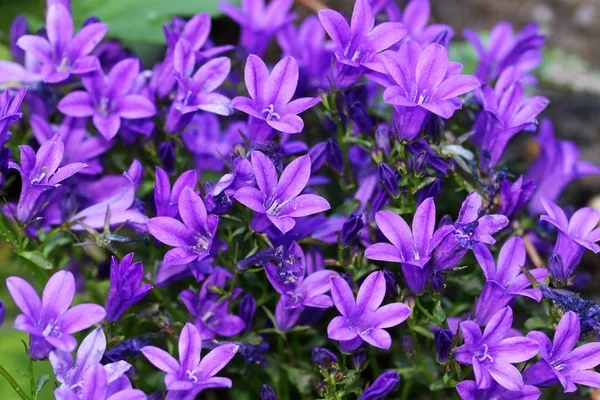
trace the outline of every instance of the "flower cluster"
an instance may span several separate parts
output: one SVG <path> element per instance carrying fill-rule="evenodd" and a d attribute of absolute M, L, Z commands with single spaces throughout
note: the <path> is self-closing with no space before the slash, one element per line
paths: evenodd
<path fill-rule="evenodd" d="M 194 399 L 204 391 L 231 388 L 231 398 L 293 399 L 302 398 L 378 400 L 386 396 L 421 397 L 427 391 L 469 399 L 537 399 L 546 390 L 573 392 L 581 385 L 600 389 L 600 343 L 600 306 L 576 295 L 586 281 L 579 266 L 586 251 L 600 253 L 600 211 L 587 207 L 576 210 L 559 206 L 561 191 L 573 180 L 600 172 L 600 167 L 581 159 L 573 142 L 555 139 L 550 120 L 537 121 L 549 99 L 533 95 L 544 37 L 533 23 L 515 35 L 506 21 L 495 26 L 486 42 L 471 29 L 463 32 L 479 57 L 476 70 L 468 73 L 449 51 L 456 33 L 447 25 L 430 23 L 430 0 L 411 0 L 401 9 L 392 1 L 357 0 L 350 18 L 329 8 L 298 22 L 290 0 L 242 0 L 240 8 L 223 2 L 219 8 L 241 28 L 237 45 L 215 46 L 211 40 L 211 17 L 203 12 L 187 20 L 176 18 L 164 26 L 165 47 L 158 60 L 141 59 L 117 41 L 104 41 L 110 26 L 94 17 L 75 31 L 69 0 L 48 0 L 45 28 L 30 33 L 24 16 L 14 20 L 10 37 L 11 61 L 0 61 L 0 185 L 5 200 L 0 215 L 0 232 L 14 253 L 18 274 L 5 280 L 11 298 L 0 302 L 0 320 L 29 335 L 27 354 L 32 362 L 51 362 L 56 399 Z M 518 132 L 539 148 L 539 156 L 528 164 L 508 162 L 507 146 Z M 28 392 L 2 367 L 2 374 L 24 400 Z M 36 397 L 48 379 L 42 377 L 30 390 Z M 28 377 L 35 382 L 31 363 Z"/>

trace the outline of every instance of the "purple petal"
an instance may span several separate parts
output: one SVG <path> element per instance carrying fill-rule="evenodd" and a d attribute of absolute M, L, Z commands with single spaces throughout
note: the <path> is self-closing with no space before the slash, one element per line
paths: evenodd
<path fill-rule="evenodd" d="M 17 42 L 18 46 L 25 51 L 32 54 L 37 58 L 47 63 L 53 63 L 50 44 L 47 40 L 39 36 L 35 35 L 25 35 L 20 38 Z"/>
<path fill-rule="evenodd" d="M 406 97 L 407 95 L 406 91 L 402 88 L 398 86 L 391 86 L 386 88 L 384 92 L 383 97 L 384 101 L 388 103 L 396 106 L 411 107 L 415 107 L 416 105 L 412 100 Z"/>
<path fill-rule="evenodd" d="M 330 209 L 330 205 L 326 199 L 320 196 L 311 194 L 307 194 L 305 195 L 301 195 L 292 200 L 292 201 L 281 210 L 280 215 L 288 217 L 302 217 L 311 215 L 326 211 Z"/>
<path fill-rule="evenodd" d="M 489 373 L 498 384 L 511 391 L 518 391 L 523 389 L 524 383 L 521 374 L 517 368 L 510 364 L 506 362 L 500 361 L 495 360 L 492 366 L 486 370 L 490 372 Z"/>
<path fill-rule="evenodd" d="M 189 42 L 192 49 L 199 50 L 205 43 L 210 33 L 211 27 L 211 21 L 210 14 L 206 13 L 199 13 L 187 22 L 181 36 L 183 38 Z"/>
<path fill-rule="evenodd" d="M 429 243 L 433 235 L 435 228 L 435 215 L 436 211 L 434 202 L 432 198 L 427 198 L 420 204 L 415 213 L 412 225 L 413 229 L 413 235 L 415 244 L 417 247 L 420 255 L 424 256 L 428 255 L 428 252 L 434 250 L 429 248 Z"/>
<path fill-rule="evenodd" d="M 567 367 L 569 371 L 582 371 L 588 369 L 594 368 L 600 364 L 600 343 L 597 342 L 593 343 L 587 343 L 577 348 L 571 352 L 568 358 Z"/>
<path fill-rule="evenodd" d="M 424 103 L 420 105 L 420 107 L 445 119 L 451 118 L 456 109 L 460 108 L 460 104 L 458 107 L 452 100 L 440 100 L 434 103 Z"/>
<path fill-rule="evenodd" d="M 413 241 L 413 236 L 409 226 L 400 216 L 390 211 L 384 210 L 377 212 L 375 217 L 378 227 L 385 237 L 398 249 L 410 255 L 410 251 Z"/>
<path fill-rule="evenodd" d="M 454 359 L 458 362 L 462 364 L 472 364 L 473 362 L 473 353 L 469 348 L 467 345 L 462 345 L 455 349 L 453 353 Z"/>
<path fill-rule="evenodd" d="M 119 116 L 115 114 L 108 115 L 106 116 L 98 113 L 94 113 L 93 117 L 93 121 L 94 125 L 102 135 L 105 139 L 109 140 L 115 137 L 120 129 L 121 123 Z"/>
<path fill-rule="evenodd" d="M 215 348 L 206 355 L 199 364 L 198 369 L 199 380 L 203 381 L 214 376 L 228 364 L 238 351 L 239 346 L 232 344 L 226 344 Z"/>
<path fill-rule="evenodd" d="M 493 279 L 496 274 L 496 267 L 495 262 L 493 256 L 491 252 L 485 244 L 479 243 L 473 248 L 473 252 L 475 256 L 478 263 L 482 269 L 487 280 Z"/>
<path fill-rule="evenodd" d="M 464 94 L 472 91 L 480 87 L 481 85 L 479 81 L 476 77 L 468 75 L 460 75 L 449 78 L 440 84 L 435 93 L 436 98 L 447 100 Z"/>
<path fill-rule="evenodd" d="M 95 304 L 80 304 L 71 308 L 62 315 L 59 320 L 61 328 L 63 333 L 70 334 L 75 333 L 88 328 L 103 320 L 106 314 L 104 308 Z"/>
<path fill-rule="evenodd" d="M 333 319 L 329 322 L 327 329 L 328 337 L 334 340 L 342 341 L 343 340 L 351 340 L 357 337 L 357 333 L 349 328 L 344 317 L 342 316 L 338 316 Z"/>
<path fill-rule="evenodd" d="M 288 165 L 282 173 L 279 180 L 276 193 L 277 197 L 283 201 L 296 197 L 303 191 L 311 175 L 311 161 L 309 156 L 305 155 L 297 158 Z"/>
<path fill-rule="evenodd" d="M 48 183 L 53 185 L 59 183 L 77 173 L 88 166 L 88 165 L 84 163 L 76 162 L 77 163 L 72 163 L 64 166 L 58 169 L 55 174 L 51 177 Z"/>
<path fill-rule="evenodd" d="M 540 199 L 545 211 L 549 215 L 543 216 L 540 218 L 553 224 L 557 227 L 565 232 L 568 232 L 568 220 L 563 210 L 557 205 L 549 199 L 544 197 Z"/>
<path fill-rule="evenodd" d="M 97 399 L 106 398 L 106 394 L 108 387 L 107 377 L 103 367 L 100 363 L 92 365 L 85 375 L 82 391 L 82 400 L 95 400 Z"/>
<path fill-rule="evenodd" d="M 164 258 L 164 262 L 168 264 L 178 265 L 187 264 L 197 259 L 200 259 L 198 253 L 193 251 L 191 248 L 183 247 L 178 247 L 170 250 L 165 254 Z"/>
<path fill-rule="evenodd" d="M 357 0 L 355 3 L 352 15 L 351 22 L 351 33 L 353 37 L 370 32 L 373 28 L 375 20 L 369 4 L 367 0 Z"/>
<path fill-rule="evenodd" d="M 156 114 L 156 110 L 154 104 L 144 96 L 135 94 L 130 94 L 121 99 L 116 106 L 116 111 L 121 118 L 130 119 L 148 118 Z"/>
<path fill-rule="evenodd" d="M 526 338 L 533 340 L 537 342 L 539 346 L 539 350 L 538 351 L 542 358 L 546 359 L 550 359 L 550 354 L 552 353 L 553 347 L 552 341 L 548 337 L 547 335 L 541 332 L 537 331 L 532 331 L 527 334 Z"/>
<path fill-rule="evenodd" d="M 394 303 L 383 306 L 375 311 L 376 328 L 387 328 L 392 327 L 398 325 L 406 320 L 410 316 L 411 312 L 409 307 L 402 303 Z"/>
<path fill-rule="evenodd" d="M 321 99 L 317 97 L 305 97 L 303 98 L 299 98 L 292 101 L 287 104 L 285 108 L 285 112 L 291 114 L 298 114 L 312 107 L 321 102 Z"/>
<path fill-rule="evenodd" d="M 48 281 L 44 289 L 42 297 L 42 305 L 44 312 L 54 316 L 60 316 L 68 310 L 75 296 L 75 279 L 72 273 L 65 271 L 58 271 Z"/>
<path fill-rule="evenodd" d="M 479 210 L 482 205 L 482 201 L 481 197 L 478 193 L 474 191 L 469 194 L 462 204 L 457 221 L 457 222 L 465 224 L 474 221 L 478 219 Z"/>
<path fill-rule="evenodd" d="M 251 161 L 257 185 L 261 191 L 267 196 L 273 193 L 277 185 L 277 172 L 272 161 L 260 151 L 253 151 L 251 154 Z"/>
<path fill-rule="evenodd" d="M 204 232 L 206 229 L 208 214 L 204 202 L 190 187 L 185 187 L 182 192 L 179 199 L 179 213 L 185 225 L 189 228 L 196 232 Z"/>
<path fill-rule="evenodd" d="M 359 335 L 364 341 L 370 344 L 375 347 L 384 349 L 388 349 L 391 345 L 391 337 L 389 333 L 383 329 L 375 328 L 369 334 L 365 335 Z"/>
<path fill-rule="evenodd" d="M 381 304 L 385 296 L 386 288 L 385 279 L 382 272 L 377 271 L 370 274 L 364 281 L 359 289 L 356 300 L 356 306 L 362 308 L 367 311 L 375 311 Z"/>
<path fill-rule="evenodd" d="M 395 262 L 400 263 L 404 261 L 403 255 L 400 250 L 396 247 L 390 244 L 386 243 L 377 243 L 368 247 L 365 251 L 365 257 L 372 260 Z"/>
<path fill-rule="evenodd" d="M 496 273 L 495 280 L 502 283 L 509 282 L 520 273 L 520 267 L 525 265 L 526 257 L 526 252 L 524 243 L 522 238 L 515 236 L 509 239 L 502 247 L 499 254 Z"/>
<path fill-rule="evenodd" d="M 58 104 L 58 108 L 60 112 L 66 115 L 74 117 L 88 117 L 94 115 L 94 108 L 91 96 L 86 91 L 73 91 L 65 96 Z"/>
<path fill-rule="evenodd" d="M 344 50 L 348 45 L 351 35 L 350 28 L 346 19 L 339 13 L 330 9 L 319 10 L 318 16 L 323 27 L 336 45 Z"/>
<path fill-rule="evenodd" d="M 472 321 L 463 321 L 460 325 L 461 332 L 464 338 L 467 345 L 473 345 L 477 343 L 481 340 L 482 336 L 481 330 L 479 326 L 476 322 Z"/>
<path fill-rule="evenodd" d="M 292 229 L 293 229 L 296 223 L 294 219 L 290 217 L 279 217 L 268 214 L 266 214 L 268 219 L 272 223 L 284 234 L 288 232 Z"/>
<path fill-rule="evenodd" d="M 219 57 L 207 62 L 199 68 L 194 75 L 193 78 L 201 88 L 201 92 L 212 92 L 222 84 L 226 80 L 231 68 L 231 60 L 227 57 Z"/>
<path fill-rule="evenodd" d="M 78 59 L 87 55 L 99 44 L 105 35 L 108 29 L 108 25 L 101 23 L 94 23 L 84 26 L 74 37 L 70 44 L 68 53 L 70 58 L 74 59 Z"/>
<path fill-rule="evenodd" d="M 262 104 L 265 100 L 266 84 L 269 78 L 269 72 L 265 64 L 260 57 L 252 54 L 248 56 L 245 67 L 244 76 L 246 87 L 252 99 L 254 99 L 257 103 Z"/>
<path fill-rule="evenodd" d="M 495 313 L 490 320 L 487 325 L 483 333 L 482 341 L 484 341 L 490 344 L 498 342 L 504 338 L 508 332 L 512 325 L 513 315 L 512 309 L 509 307 L 505 307 Z"/>
<path fill-rule="evenodd" d="M 579 371 L 575 374 L 568 377 L 572 382 L 586 386 L 597 388 L 600 388 L 600 374 L 594 371 Z"/>
<path fill-rule="evenodd" d="M 247 186 L 239 189 L 235 192 L 234 198 L 241 203 L 252 210 L 261 213 L 266 213 L 264 206 L 265 196 L 262 192 L 251 186 Z"/>
<path fill-rule="evenodd" d="M 422 93 L 426 90 L 431 94 L 440 84 L 446 75 L 448 68 L 448 54 L 446 48 L 436 43 L 432 43 L 425 48 L 422 53 L 417 64 L 416 73 L 416 80 L 419 92 Z"/>
<path fill-rule="evenodd" d="M 512 337 L 501 340 L 499 343 L 489 347 L 489 351 L 494 360 L 498 360 L 510 363 L 519 363 L 530 359 L 538 353 L 539 347 L 539 343 L 531 339 L 520 337 Z"/>
<path fill-rule="evenodd" d="M 375 27 L 369 34 L 369 41 L 373 50 L 378 53 L 392 46 L 406 36 L 407 30 L 403 24 L 396 22 L 385 22 Z"/>
<path fill-rule="evenodd" d="M 600 220 L 600 212 L 597 210 L 590 207 L 585 207 L 576 211 L 571 218 L 569 222 L 569 227 L 568 232 L 570 236 L 575 237 L 579 237 L 583 238 L 587 237 L 592 230 L 597 227 Z"/>
<path fill-rule="evenodd" d="M 580 322 L 578 316 L 573 312 L 569 310 L 561 319 L 556 329 L 554 337 L 554 343 L 552 351 L 553 359 L 560 360 L 567 356 L 576 345 L 580 335 Z"/>
<path fill-rule="evenodd" d="M 181 368 L 187 370 L 194 370 L 200 361 L 200 354 L 202 347 L 202 342 L 197 328 L 192 324 L 186 323 L 180 334 L 178 345 L 179 356 Z"/>
<path fill-rule="evenodd" d="M 174 373 L 180 369 L 180 366 L 176 359 L 168 353 L 161 349 L 153 346 L 147 346 L 141 349 L 142 354 L 157 368 L 167 373 Z"/>
<path fill-rule="evenodd" d="M 149 220 L 147 224 L 150 234 L 163 243 L 171 246 L 175 246 L 179 247 L 184 246 L 192 246 L 196 244 L 194 232 L 182 223 L 174 218 L 164 217 L 157 217 Z"/>
<path fill-rule="evenodd" d="M 35 321 L 39 320 L 40 313 L 42 306 L 41 300 L 33 287 L 28 282 L 21 278 L 17 277 L 9 277 L 6 281 L 7 287 L 17 307 L 28 317 Z"/>
<path fill-rule="evenodd" d="M 298 79 L 298 66 L 296 61 L 293 57 L 287 56 L 278 62 L 273 69 L 267 83 L 265 105 L 272 104 L 276 106 L 279 106 L 287 104 L 293 96 L 296 90 Z"/>
<path fill-rule="evenodd" d="M 239 317 L 234 315 L 227 315 L 222 318 L 220 324 L 214 328 L 215 333 L 221 336 L 234 336 L 238 334 L 245 328 L 245 324 L 243 320 Z"/>
<path fill-rule="evenodd" d="M 130 92 L 139 74 L 140 64 L 138 59 L 134 58 L 128 58 L 118 62 L 110 71 L 107 78 L 106 84 L 108 92 L 107 95 L 111 100 L 116 101 Z"/>
<path fill-rule="evenodd" d="M 331 290 L 332 298 L 337 309 L 343 316 L 347 317 L 351 314 L 355 307 L 355 303 L 354 296 L 350 287 L 345 280 L 338 276 L 331 277 Z M 350 340 L 348 339 L 339 339 L 342 340 Z"/>

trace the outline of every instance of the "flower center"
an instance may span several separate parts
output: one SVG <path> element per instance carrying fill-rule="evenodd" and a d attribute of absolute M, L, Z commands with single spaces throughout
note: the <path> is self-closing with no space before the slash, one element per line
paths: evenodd
<path fill-rule="evenodd" d="M 58 320 L 53 320 L 48 323 L 42 333 L 44 337 L 53 336 L 57 337 L 61 335 L 60 326 L 58 326 L 57 321 Z"/>
<path fill-rule="evenodd" d="M 300 306 L 305 296 L 301 293 L 290 292 L 286 292 L 287 298 L 285 304 L 285 308 L 296 308 Z"/>
<path fill-rule="evenodd" d="M 42 171 L 39 177 L 34 178 L 31 180 L 31 184 L 36 184 L 41 182 L 46 176 L 47 170 L 49 169 L 45 166 L 41 168 Z"/>
<path fill-rule="evenodd" d="M 64 56 L 63 56 L 60 63 L 56 68 L 57 71 L 60 72 L 68 72 L 72 69 L 71 68 L 69 64 L 69 59 L 66 55 Z"/>
<path fill-rule="evenodd" d="M 491 362 L 493 362 L 494 361 L 492 357 L 488 352 L 488 346 L 487 344 L 483 344 L 483 352 L 479 351 L 475 353 L 475 357 L 480 361 L 482 362 L 486 360 L 487 359 Z"/>
<path fill-rule="evenodd" d="M 198 378 L 195 376 L 197 372 L 194 368 L 194 370 L 189 370 L 188 368 L 185 373 L 187 378 L 195 384 L 196 383 L 198 383 Z"/>
<path fill-rule="evenodd" d="M 269 106 L 261 111 L 266 114 L 266 120 L 269 121 L 276 120 L 274 121 L 279 121 L 281 118 L 280 114 L 278 114 L 274 109 L 274 105 L 272 104 L 269 104 Z"/>
<path fill-rule="evenodd" d="M 97 112 L 104 116 L 108 116 L 109 114 L 109 110 L 110 102 L 108 98 L 104 96 L 102 97 L 101 97 Z"/>

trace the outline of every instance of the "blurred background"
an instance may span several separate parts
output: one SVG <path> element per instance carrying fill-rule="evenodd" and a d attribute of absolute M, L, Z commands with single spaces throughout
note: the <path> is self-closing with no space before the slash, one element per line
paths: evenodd
<path fill-rule="evenodd" d="M 451 56 L 465 65 L 466 72 L 473 72 L 475 64 L 475 54 L 470 45 L 462 41 L 461 32 L 466 27 L 484 32 L 503 20 L 511 22 L 517 31 L 531 21 L 538 23 L 548 38 L 543 65 L 537 73 L 541 84 L 534 90 L 550 99 L 552 103 L 543 114 L 552 119 L 558 136 L 576 142 L 584 159 L 600 164 L 600 0 L 430 0 L 432 4 L 432 22 L 441 22 L 451 25 L 458 35 L 452 45 Z M 123 42 L 142 58 L 147 66 L 162 56 L 164 39 L 161 25 L 175 16 L 187 17 L 200 12 L 210 12 L 215 17 L 211 37 L 218 44 L 235 43 L 238 31 L 236 25 L 219 15 L 216 0 L 72 0 L 73 14 L 77 27 L 88 17 L 95 16 L 109 25 L 109 37 Z M 11 329 L 12 321 L 17 312 L 2 282 L 0 286 L 0 298 L 7 305 L 7 318 L 0 330 L 0 364 L 27 387 L 26 378 L 18 372 L 27 370 L 27 360 L 21 340 L 27 340 L 26 335 Z M 45 0 L 0 0 L 0 59 L 8 58 L 7 35 L 12 19 L 18 14 L 25 14 L 33 31 L 43 26 Z M 591 205 L 600 209 L 600 176 L 592 176 L 572 183 L 564 192 L 564 203 L 576 206 Z M 10 263 L 10 250 L 0 244 L 0 282 L 10 275 L 24 275 L 25 271 Z M 600 257 L 589 256 L 585 259 L 586 269 L 593 274 L 592 282 L 600 282 Z M 350 13 L 353 6 L 352 0 L 323 1 L 327 6 Z M 19 399 L 4 380 L 0 378 L 0 400 Z M 592 283 L 583 295 L 600 303 L 600 287 Z M 37 376 L 51 372 L 49 362 L 37 362 L 34 367 Z M 52 385 L 47 385 L 40 394 L 39 399 L 51 399 Z M 299 3 L 295 8 L 300 16 L 308 15 L 311 11 Z"/>

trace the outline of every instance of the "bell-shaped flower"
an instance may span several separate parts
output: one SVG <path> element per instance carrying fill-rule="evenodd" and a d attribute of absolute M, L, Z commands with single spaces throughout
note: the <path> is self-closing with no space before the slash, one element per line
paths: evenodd
<path fill-rule="evenodd" d="M 105 139 L 109 140 L 116 136 L 121 126 L 121 119 L 139 119 L 153 116 L 157 112 L 154 104 L 144 95 L 131 93 L 139 74 L 140 66 L 139 59 L 129 58 L 119 62 L 112 68 L 106 77 L 101 71 L 85 75 L 81 80 L 86 91 L 73 91 L 65 96 L 58 104 L 59 111 L 66 115 L 73 117 L 93 117 L 94 125 Z"/>
<path fill-rule="evenodd" d="M 536 182 L 529 180 L 525 181 L 524 177 L 520 176 L 518 179 L 511 183 L 509 179 L 505 178 L 500 185 L 500 199 L 501 205 L 499 211 L 498 209 L 499 214 L 505 215 L 509 220 L 516 216 L 519 211 L 528 203 L 536 189 Z"/>
<path fill-rule="evenodd" d="M 311 174 L 311 164 L 309 156 L 301 156 L 290 163 L 284 170 L 278 181 L 276 168 L 271 160 L 260 151 L 252 151 L 251 160 L 258 189 L 251 186 L 242 187 L 235 192 L 235 199 L 260 215 L 264 216 L 284 234 L 292 229 L 296 223 L 295 218 L 303 217 L 325 211 L 330 209 L 330 205 L 323 197 L 312 194 L 300 194 L 307 184 Z"/>
<path fill-rule="evenodd" d="M 321 101 L 318 97 L 306 97 L 290 101 L 294 95 L 297 87 L 299 75 L 298 66 L 295 59 L 288 56 L 277 63 L 270 74 L 265 64 L 259 56 L 251 55 L 247 58 L 244 75 L 244 79 L 250 98 L 239 96 L 233 99 L 232 103 L 233 107 L 259 120 L 263 120 L 273 129 L 286 133 L 300 133 L 303 129 L 304 123 L 298 114 L 312 107 Z"/>
<path fill-rule="evenodd" d="M 592 369 L 600 365 L 600 343 L 596 342 L 585 344 L 579 347 L 575 348 L 580 337 L 580 320 L 574 312 L 569 311 L 561 319 L 556 329 L 553 343 L 546 334 L 538 331 L 533 331 L 527 334 L 527 338 L 534 340 L 540 345 L 539 355 L 543 358 L 525 371 L 523 377 L 526 383 L 537 386 L 548 386 L 560 382 L 563 387 L 565 393 L 577 391 L 576 384 L 597 388 L 600 388 L 600 374 Z"/>
<path fill-rule="evenodd" d="M 522 400 L 537 400 L 541 395 L 541 391 L 537 387 L 525 384 L 521 390 L 509 390 L 494 382 L 490 388 L 483 389 L 479 388 L 476 381 L 466 380 L 456 384 L 456 389 L 462 400 L 487 400 L 491 399 L 498 400 L 513 400 L 517 399 Z"/>
<path fill-rule="evenodd" d="M 230 388 L 233 382 L 228 378 L 214 376 L 230 362 L 237 352 L 239 347 L 234 344 L 226 344 L 216 347 L 201 359 L 202 340 L 198 331 L 194 325 L 188 323 L 184 327 L 179 337 L 179 361 L 162 349 L 152 346 L 142 348 L 142 353 L 155 367 L 166 373 L 164 380 L 167 389 L 169 398 L 186 399 L 194 399 L 201 391 L 211 388 Z"/>
<path fill-rule="evenodd" d="M 208 215 L 203 200 L 189 187 L 185 187 L 181 193 L 178 204 L 179 214 L 183 222 L 171 217 L 156 217 L 149 220 L 147 224 L 150 234 L 163 243 L 175 247 L 167 252 L 164 259 L 167 264 L 187 264 L 195 260 L 199 261 L 209 256 L 215 234 L 219 221 L 219 217 L 215 215 Z"/>
<path fill-rule="evenodd" d="M 104 308 L 95 304 L 79 304 L 69 308 L 75 296 L 75 279 L 72 273 L 65 271 L 57 271 L 49 280 L 45 286 L 41 300 L 33 287 L 24 279 L 17 277 L 9 277 L 6 281 L 8 289 L 15 303 L 23 313 L 15 317 L 14 325 L 15 329 L 24 331 L 30 334 L 30 356 L 36 359 L 45 358 L 54 349 L 67 352 L 73 351 L 78 344 L 73 334 L 85 329 L 101 321 L 106 315 Z"/>
<path fill-rule="evenodd" d="M 106 304 L 106 320 L 109 322 L 114 322 L 118 320 L 128 308 L 140 301 L 153 287 L 149 284 L 142 284 L 144 272 L 143 266 L 141 262 L 133 263 L 134 253 L 129 253 L 119 261 L 114 257 L 111 258 L 110 274 L 110 287 Z"/>
<path fill-rule="evenodd" d="M 395 303 L 381 306 L 386 292 L 386 283 L 382 272 L 377 271 L 370 274 L 361 285 L 357 295 L 356 300 L 349 285 L 343 278 L 337 276 L 331 277 L 331 293 L 335 306 L 342 315 L 334 318 L 329 324 L 327 330 L 329 338 L 344 342 L 360 340 L 356 347 L 364 341 L 377 348 L 388 349 L 391 345 L 391 336 L 384 329 L 398 325 L 407 319 L 411 312 L 410 308 L 402 303 Z"/>
<path fill-rule="evenodd" d="M 89 55 L 97 45 L 102 40 L 108 29 L 106 24 L 98 22 L 89 24 L 83 27 L 78 33 L 74 35 L 73 20 L 68 9 L 59 3 L 49 6 L 46 17 L 46 26 L 47 38 L 37 35 L 23 35 L 17 42 L 18 46 L 38 59 L 43 63 L 41 73 L 45 82 L 54 83 L 65 81 L 73 74 L 83 74 L 101 69 L 98 59 L 94 56 Z"/>
<path fill-rule="evenodd" d="M 529 360 L 538 353 L 539 346 L 536 341 L 523 337 L 507 337 L 513 321 L 513 313 L 511 307 L 505 307 L 496 312 L 490 320 L 482 334 L 479 324 L 473 321 L 464 321 L 459 325 L 464 339 L 464 344 L 454 350 L 454 359 L 461 364 L 472 364 L 478 388 L 483 389 L 489 389 L 493 387 L 494 381 L 504 388 L 513 391 L 523 390 L 524 384 L 521 373 L 513 364 Z"/>
<path fill-rule="evenodd" d="M 154 188 L 154 199 L 157 215 L 157 216 L 174 218 L 179 215 L 178 205 L 180 196 L 184 188 L 188 187 L 193 190 L 197 183 L 197 175 L 195 170 L 189 170 L 182 173 L 177 179 L 172 187 L 172 189 L 168 174 L 160 167 L 156 167 L 156 184 Z"/>

